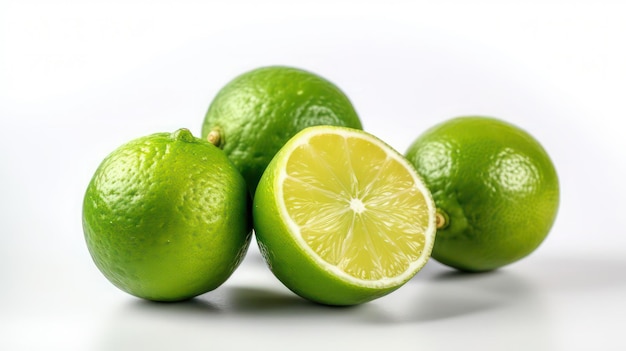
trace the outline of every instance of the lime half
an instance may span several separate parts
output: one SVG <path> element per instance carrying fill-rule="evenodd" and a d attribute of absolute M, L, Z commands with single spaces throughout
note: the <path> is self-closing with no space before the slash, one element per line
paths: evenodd
<path fill-rule="evenodd" d="M 403 156 L 376 137 L 360 130 L 330 126 L 315 126 L 303 130 L 290 140 L 276 155 L 261 178 L 254 200 L 254 226 L 260 249 L 272 272 L 290 289 L 302 297 L 320 303 L 334 305 L 350 305 L 366 302 L 387 294 L 403 285 L 422 268 L 430 256 L 435 236 L 435 206 L 430 194 L 414 168 Z"/>

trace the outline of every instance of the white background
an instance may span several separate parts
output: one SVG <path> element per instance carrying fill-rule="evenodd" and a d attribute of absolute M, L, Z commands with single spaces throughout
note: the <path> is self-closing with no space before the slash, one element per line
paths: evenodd
<path fill-rule="evenodd" d="M 626 237 L 623 223 L 626 192 L 626 139 L 623 126 L 626 100 L 626 4 L 622 1 L 223 1 L 0 1 L 0 190 L 0 350 L 249 349 L 348 349 L 499 350 L 625 350 L 622 332 L 626 322 Z M 242 265 L 223 286 L 192 301 L 176 304 L 146 303 L 117 290 L 98 272 L 85 247 L 81 225 L 81 207 L 83 192 L 100 161 L 116 147 L 139 136 L 186 127 L 197 135 L 210 100 L 223 85 L 242 72 L 273 63 L 305 68 L 332 80 L 350 97 L 367 129 L 403 152 L 424 129 L 451 117 L 472 114 L 496 116 L 526 129 L 544 145 L 558 169 L 562 191 L 560 211 L 550 236 L 534 254 L 519 262 L 489 274 L 462 275 L 433 261 L 401 290 L 373 302 L 352 308 L 330 308 L 308 303 L 289 292 L 268 272 L 254 244 Z"/>

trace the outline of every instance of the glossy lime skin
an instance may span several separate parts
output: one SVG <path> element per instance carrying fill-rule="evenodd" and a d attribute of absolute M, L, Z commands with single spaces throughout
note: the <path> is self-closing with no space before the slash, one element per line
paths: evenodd
<path fill-rule="evenodd" d="M 214 289 L 222 284 L 233 272 L 245 255 L 251 238 L 250 202 L 244 180 L 221 150 L 204 140 L 193 137 L 189 131 L 183 129 L 173 133 L 158 133 L 134 140 L 122 146 L 106 157 L 96 171 L 87 188 L 83 203 L 83 226 L 86 243 L 95 264 L 108 280 L 122 290 L 141 298 L 158 301 L 175 301 L 188 299 Z"/>
<path fill-rule="evenodd" d="M 273 157 L 284 144 L 299 131 L 307 127 L 317 125 L 333 125 L 362 129 L 362 124 L 350 100 L 336 85 L 317 74 L 296 68 L 281 66 L 269 66 L 255 69 L 242 74 L 226 84 L 217 94 L 211 103 L 205 116 L 202 128 L 202 138 L 206 138 L 211 131 L 219 129 L 220 137 L 219 145 L 232 161 L 247 181 L 250 192 L 253 195 L 263 172 Z"/>
<path fill-rule="evenodd" d="M 530 254 L 544 241 L 551 229 L 557 215 L 559 204 L 559 181 L 554 165 L 546 151 L 535 138 L 525 131 L 513 125 L 498 119 L 479 116 L 471 116 L 452 119 L 435 126 L 425 132 L 415 140 L 406 153 L 406 158 L 413 163 L 431 191 L 437 208 L 446 219 L 446 225 L 438 230 L 432 255 L 439 262 L 464 271 L 489 271 L 512 263 Z"/>

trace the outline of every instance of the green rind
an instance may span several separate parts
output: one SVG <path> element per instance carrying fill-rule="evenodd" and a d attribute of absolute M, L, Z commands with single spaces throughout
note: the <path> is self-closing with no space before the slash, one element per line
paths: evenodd
<path fill-rule="evenodd" d="M 244 180 L 221 151 L 204 140 L 193 138 L 190 134 L 178 133 L 160 133 L 137 139 L 122 146 L 107 156 L 96 171 L 86 191 L 83 203 L 83 226 L 86 243 L 93 260 L 104 276 L 120 289 L 140 298 L 161 301 L 185 300 L 214 289 L 222 284 L 234 271 L 245 255 L 251 238 L 250 200 Z M 145 152 L 169 153 L 162 161 L 152 164 L 140 163 L 148 156 Z"/>
<path fill-rule="evenodd" d="M 559 182 L 555 168 L 545 149 L 531 135 L 515 126 L 494 118 L 475 116 L 455 118 L 437 125 L 426 131 L 413 142 L 404 156 L 413 163 L 431 191 L 437 207 L 448 215 L 449 224 L 438 231 L 431 257 L 444 264 L 465 271 L 488 271 L 516 262 L 533 252 L 546 238 L 556 218 L 559 205 Z M 504 182 L 514 183 L 514 179 L 500 181 L 490 178 L 486 172 L 495 153 L 506 152 L 507 147 L 512 155 L 520 155 L 520 159 L 532 160 L 528 166 L 537 170 L 537 181 L 532 183 L 533 187 L 522 187 L 515 189 L 505 186 Z"/>

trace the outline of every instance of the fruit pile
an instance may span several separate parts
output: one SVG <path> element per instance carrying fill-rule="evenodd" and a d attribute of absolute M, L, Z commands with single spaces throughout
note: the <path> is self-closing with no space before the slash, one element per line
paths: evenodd
<path fill-rule="evenodd" d="M 224 283 L 244 259 L 253 235 L 270 270 L 290 290 L 308 300 L 329 305 L 352 305 L 370 301 L 398 289 L 420 271 L 431 256 L 439 262 L 463 271 L 489 271 L 514 262 L 533 252 L 548 235 L 557 214 L 560 190 L 555 168 L 544 148 L 528 133 L 504 121 L 486 117 L 460 117 L 445 121 L 420 134 L 404 155 L 365 130 L 349 99 L 338 87 L 318 75 L 295 68 L 275 66 L 260 68 L 240 75 L 223 87 L 208 107 L 199 139 L 186 129 L 140 137 L 116 149 L 100 164 L 87 188 L 83 204 L 83 228 L 87 247 L 98 269 L 118 288 L 138 297 L 159 301 L 182 301 L 212 290 Z"/>

